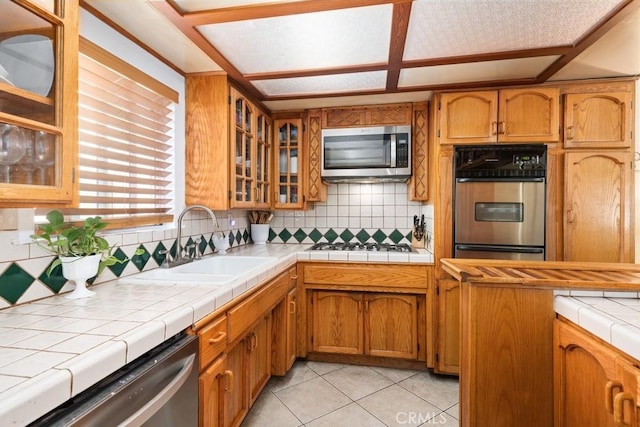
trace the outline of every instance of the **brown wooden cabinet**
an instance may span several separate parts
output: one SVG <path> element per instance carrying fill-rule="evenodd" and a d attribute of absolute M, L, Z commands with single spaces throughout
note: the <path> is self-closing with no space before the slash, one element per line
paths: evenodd
<path fill-rule="evenodd" d="M 409 102 L 399 104 L 389 104 L 358 106 L 344 107 L 334 107 L 322 109 L 322 128 L 328 128 L 358 127 L 367 126 L 376 126 L 409 125 L 412 123 L 412 106 Z"/>
<path fill-rule="evenodd" d="M 233 208 L 269 208 L 271 200 L 272 130 L 271 118 L 263 111 L 253 101 L 229 84 L 227 76 L 187 76 L 186 81 L 186 173 L 185 196 L 187 204 L 202 204 L 214 209 L 227 210 Z"/>
<path fill-rule="evenodd" d="M 562 320 L 554 320 L 554 399 L 555 425 L 559 427 L 575 427 L 638 426 L 640 419 L 640 406 L 638 406 L 638 388 L 640 373 L 637 362 L 632 360 L 608 344 L 577 326 Z"/>
<path fill-rule="evenodd" d="M 415 360 L 418 355 L 418 296 L 412 295 L 381 293 L 322 291 L 314 291 L 313 296 L 313 324 L 311 340 L 313 352 L 318 352 L 365 355 Z"/>
<path fill-rule="evenodd" d="M 632 157 L 631 151 L 573 151 L 565 153 L 564 214 L 563 229 L 564 261 L 621 262 L 634 262 L 632 216 L 633 190 Z"/>
<path fill-rule="evenodd" d="M 439 279 L 438 282 L 436 295 L 437 299 L 437 329 L 435 342 L 436 348 L 435 372 L 454 374 L 458 374 L 460 369 L 460 285 L 457 280 L 447 279 Z"/>
<path fill-rule="evenodd" d="M 35 2 L 4 2 L 0 3 L 0 15 L 11 21 L 10 25 L 3 19 L 0 31 L 0 41 L 6 41 L 3 52 L 6 57 L 12 59 L 3 64 L 7 69 L 7 80 L 0 79 L 0 136 L 4 142 L 0 158 L 0 207 L 10 207 L 57 206 L 77 203 L 78 191 L 77 173 L 78 153 L 78 62 L 79 54 L 78 19 L 79 9 L 77 1 L 56 2 L 45 7 Z M 27 34 L 33 35 L 28 41 L 24 38 L 14 45 L 10 37 L 23 37 Z M 37 59 L 26 53 L 31 49 L 45 54 Z M 47 51 L 49 45 L 52 63 L 48 64 Z M 42 172 L 34 176 L 36 167 Z M 24 75 L 35 76 L 27 80 Z"/>
<path fill-rule="evenodd" d="M 296 276 L 292 275 L 291 279 L 294 287 L 288 292 L 286 298 L 273 310 L 272 333 L 272 365 L 271 370 L 273 375 L 285 375 L 293 365 L 297 357 L 298 323 L 298 290 L 295 286 Z"/>
<path fill-rule="evenodd" d="M 564 144 L 565 148 L 627 148 L 633 145 L 632 125 L 633 121 L 632 102 L 633 91 L 621 92 L 571 93 L 566 95 L 565 106 L 565 119 Z"/>
<path fill-rule="evenodd" d="M 284 375 L 291 367 L 295 358 L 295 330 L 296 272 L 295 268 L 290 268 L 239 301 L 230 303 L 219 313 L 215 312 L 195 325 L 193 333 L 197 333 L 199 340 L 199 364 L 200 368 L 199 389 L 199 417 L 201 426 L 239 426 L 253 404 L 267 383 L 272 373 L 272 366 L 277 366 L 279 370 L 277 374 Z M 278 308 L 294 307 L 293 316 L 289 310 L 281 310 Z M 282 333 L 288 333 L 286 337 L 279 336 Z"/>
<path fill-rule="evenodd" d="M 304 193 L 306 172 L 305 167 L 306 152 L 303 142 L 303 132 L 302 119 L 279 119 L 274 121 L 275 141 L 276 141 L 274 159 L 274 208 L 279 209 L 303 209 L 306 198 Z"/>
<path fill-rule="evenodd" d="M 559 89 L 546 87 L 542 88 L 505 89 L 497 91 L 483 91 L 444 93 L 440 95 L 439 104 L 440 113 L 439 130 L 440 144 L 473 144 L 551 142 L 559 142 Z"/>
<path fill-rule="evenodd" d="M 427 201 L 429 198 L 429 148 L 428 103 L 413 103 L 413 110 L 412 137 L 412 176 L 409 182 L 409 198 L 412 200 Z"/>

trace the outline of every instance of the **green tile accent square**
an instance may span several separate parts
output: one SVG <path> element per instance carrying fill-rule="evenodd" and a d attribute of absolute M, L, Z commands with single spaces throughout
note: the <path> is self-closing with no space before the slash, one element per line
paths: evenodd
<path fill-rule="evenodd" d="M 112 254 L 116 257 L 116 258 L 124 262 L 120 263 L 117 263 L 108 267 L 115 275 L 116 277 L 120 277 L 120 276 L 126 267 L 128 263 L 127 257 L 125 253 L 119 248 Z"/>
<path fill-rule="evenodd" d="M 15 304 L 18 300 L 26 291 L 34 281 L 34 277 L 29 274 L 16 263 L 12 263 L 0 276 L 0 296 L 12 304 Z"/>
<path fill-rule="evenodd" d="M 331 227 L 325 234 L 324 236 L 326 240 L 330 243 L 333 243 L 338 237 L 338 235 Z"/>
<path fill-rule="evenodd" d="M 371 236 L 363 229 L 361 229 L 356 235 L 357 240 L 361 243 L 366 243 L 369 239 Z"/>
<path fill-rule="evenodd" d="M 272 241 L 278 236 L 273 228 L 269 228 L 269 229 L 268 241 Z"/>
<path fill-rule="evenodd" d="M 399 232 L 396 228 L 389 236 L 390 239 L 396 244 L 398 244 L 404 237 L 401 232 Z"/>
<path fill-rule="evenodd" d="M 239 230 L 236 232 L 236 236 L 235 236 L 237 244 L 239 245 L 242 244 L 242 235 L 240 231 Z"/>
<path fill-rule="evenodd" d="M 162 263 L 163 263 L 166 256 L 167 255 L 161 254 L 161 252 L 166 250 L 166 248 L 162 242 L 159 242 L 156 247 L 151 256 L 155 261 L 159 267 Z"/>
<path fill-rule="evenodd" d="M 177 245 L 177 241 L 175 239 L 172 243 L 170 250 L 170 253 L 173 258 L 174 260 L 177 254 L 178 249 Z"/>
<path fill-rule="evenodd" d="M 291 234 L 285 227 L 278 235 L 282 240 L 285 244 L 292 236 Z"/>
<path fill-rule="evenodd" d="M 138 249 L 141 249 L 145 251 L 143 253 L 139 255 L 135 254 L 131 257 L 131 262 L 136 266 L 139 271 L 142 271 L 147 263 L 151 257 L 148 250 L 143 246 L 145 245 L 139 245 Z"/>
<path fill-rule="evenodd" d="M 413 234 L 411 230 L 405 237 L 408 241 L 409 242 L 413 241 L 412 240 L 412 234 Z"/>
<path fill-rule="evenodd" d="M 249 241 L 249 237 L 250 237 L 249 233 L 247 229 L 244 229 L 242 234 L 243 240 L 245 243 Z M 275 234 L 271 228 L 270 229 L 270 236 L 272 232 L 273 233 L 275 238 Z M 270 238 L 269 236 L 269 240 L 272 240 L 271 236 Z"/>
<path fill-rule="evenodd" d="M 307 235 L 300 227 L 294 234 L 294 238 L 300 243 L 307 237 Z"/>
<path fill-rule="evenodd" d="M 350 242 L 354 237 L 353 233 L 347 229 L 346 229 L 340 234 L 340 238 L 345 242 Z"/>
<path fill-rule="evenodd" d="M 51 264 L 55 261 L 56 257 L 54 257 L 47 267 L 38 278 L 38 279 L 54 292 L 57 294 L 62 288 L 67 281 L 62 274 L 62 266 L 60 265 L 57 266 L 52 270 L 50 275 L 47 275 L 47 272 Z"/>
<path fill-rule="evenodd" d="M 322 237 L 323 237 L 321 232 L 316 228 L 314 228 L 308 235 L 314 243 L 318 243 Z"/>
<path fill-rule="evenodd" d="M 376 243 L 383 243 L 387 237 L 387 235 L 379 229 L 372 235 Z"/>
<path fill-rule="evenodd" d="M 235 241 L 235 236 L 232 231 L 231 233 L 230 231 L 229 236 L 230 247 L 233 246 L 233 245 Z"/>
<path fill-rule="evenodd" d="M 200 253 L 204 253 L 207 247 L 207 241 L 204 236 L 201 235 L 200 237 L 200 241 L 197 246 Z"/>

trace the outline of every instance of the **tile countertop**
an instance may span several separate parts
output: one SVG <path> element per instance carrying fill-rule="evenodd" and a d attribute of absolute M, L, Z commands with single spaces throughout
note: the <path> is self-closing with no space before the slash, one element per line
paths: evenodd
<path fill-rule="evenodd" d="M 569 320 L 602 339 L 635 359 L 640 360 L 640 299 L 638 293 L 632 292 L 621 293 L 617 294 L 613 292 L 582 292 L 572 292 L 572 296 L 556 295 L 554 301 L 555 311 Z"/>
<path fill-rule="evenodd" d="M 128 281 L 127 277 L 90 287 L 97 292 L 92 298 L 72 300 L 57 296 L 14 307 L 0 310 L 0 425 L 24 425 L 33 421 L 172 336 L 186 329 L 194 323 L 251 288 L 277 275 L 298 260 L 312 260 L 433 263 L 433 255 L 424 249 L 411 254 L 352 252 L 320 252 L 304 251 L 312 245 L 300 244 L 244 245 L 231 250 L 225 255 L 212 256 L 268 256 L 273 258 L 259 274 L 248 277 L 239 277 L 228 286 L 211 288 L 204 284 L 183 284 Z"/>

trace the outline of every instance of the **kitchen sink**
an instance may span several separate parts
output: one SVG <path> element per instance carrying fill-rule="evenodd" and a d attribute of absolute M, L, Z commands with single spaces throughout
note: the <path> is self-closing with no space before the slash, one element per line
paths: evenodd
<path fill-rule="evenodd" d="M 275 258 L 269 257 L 239 256 L 227 257 L 229 256 L 212 256 L 171 268 L 158 268 L 120 279 L 125 282 L 134 281 L 169 281 L 173 283 L 196 283 L 219 286 L 222 286 L 231 282 L 236 279 L 259 272 L 259 269 Z"/>

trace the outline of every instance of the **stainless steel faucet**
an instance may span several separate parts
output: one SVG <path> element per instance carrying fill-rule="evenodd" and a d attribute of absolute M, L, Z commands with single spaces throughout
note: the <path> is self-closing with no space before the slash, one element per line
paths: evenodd
<path fill-rule="evenodd" d="M 214 228 L 219 227 L 216 216 L 212 210 L 203 205 L 192 205 L 185 208 L 180 214 L 177 221 L 178 231 L 177 229 L 176 256 L 172 261 L 167 255 L 167 257 L 160 267 L 166 268 L 170 268 L 193 261 L 195 259 L 187 255 L 187 257 L 183 256 L 183 248 L 181 244 L 182 226 L 183 218 L 187 212 L 197 209 L 204 210 L 211 218 L 213 222 Z M 199 248 L 195 248 L 196 254 Z"/>

